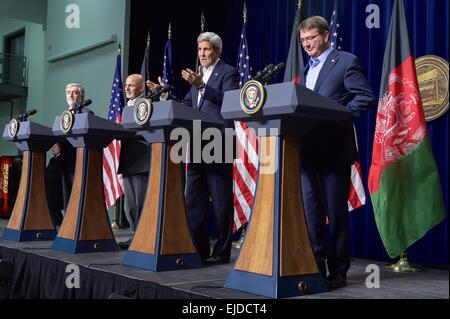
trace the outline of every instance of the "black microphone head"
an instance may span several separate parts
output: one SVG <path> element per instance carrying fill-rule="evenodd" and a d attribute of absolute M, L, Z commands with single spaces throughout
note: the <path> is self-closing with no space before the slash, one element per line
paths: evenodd
<path fill-rule="evenodd" d="M 169 84 L 166 84 L 163 89 L 162 92 L 162 93 L 167 92 L 173 89 L 173 86 Z"/>
<path fill-rule="evenodd" d="M 92 100 L 90 99 L 88 99 L 83 101 L 80 103 L 80 107 L 81 105 L 82 107 L 90 105 L 92 102 Z"/>
<path fill-rule="evenodd" d="M 263 73 L 266 73 L 270 71 L 275 67 L 274 64 L 270 64 L 268 65 L 263 69 Z"/>
<path fill-rule="evenodd" d="M 276 72 L 282 71 L 281 70 L 285 67 L 285 63 L 283 62 L 278 63 L 275 67 L 274 70 Z"/>
<path fill-rule="evenodd" d="M 28 111 L 28 115 L 32 115 L 38 112 L 37 111 L 36 109 L 31 109 L 33 110 Z"/>
<path fill-rule="evenodd" d="M 274 64 L 270 64 L 266 66 L 261 70 L 257 72 L 257 73 L 253 79 L 257 81 L 259 81 L 263 79 L 267 74 L 269 72 L 275 67 Z"/>

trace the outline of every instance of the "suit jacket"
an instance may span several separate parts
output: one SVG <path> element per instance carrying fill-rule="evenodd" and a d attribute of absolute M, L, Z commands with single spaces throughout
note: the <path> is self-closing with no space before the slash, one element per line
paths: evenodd
<path fill-rule="evenodd" d="M 123 139 L 121 143 L 120 161 L 119 163 L 118 172 L 125 175 L 140 174 L 148 173 L 150 164 L 150 147 L 145 141 L 137 139 Z"/>
<path fill-rule="evenodd" d="M 367 110 L 371 105 L 375 98 L 365 75 L 360 61 L 355 55 L 345 52 L 333 49 L 328 56 L 318 76 L 314 89 L 314 91 L 335 101 L 344 107 L 351 110 L 354 116 L 359 116 L 361 112 Z M 356 154 L 356 145 L 354 137 L 353 120 L 349 120 L 337 123 L 329 122 L 319 124 L 308 134 L 301 139 L 302 147 L 302 165 L 305 167 L 314 167 L 329 168 L 342 167 L 342 165 L 353 164 Z M 302 85 L 306 85 L 306 76 L 309 69 L 309 64 L 302 71 Z"/>
<path fill-rule="evenodd" d="M 120 160 L 119 162 L 118 173 L 127 176 L 138 174 L 145 174 L 149 172 L 150 166 L 150 147 L 148 143 L 140 136 L 137 135 L 132 138 L 122 139 L 121 144 Z M 134 99 L 127 102 L 127 106 L 133 106 L 136 101 L 144 96 L 143 94 Z"/>
<path fill-rule="evenodd" d="M 219 59 L 206 85 L 204 93 L 199 105 L 198 98 L 199 90 L 193 86 L 185 97 L 182 102 L 194 108 L 206 113 L 215 118 L 223 120 L 220 112 L 222 104 L 224 92 L 230 90 L 239 89 L 239 74 L 236 69 Z M 232 123 L 227 123 L 228 127 L 232 127 Z"/>
<path fill-rule="evenodd" d="M 205 86 L 204 94 L 199 103 L 198 102 L 198 97 L 199 91 L 196 87 L 192 86 L 190 90 L 182 101 L 182 103 L 190 106 L 197 110 L 204 112 L 217 119 L 223 120 L 220 112 L 221 110 L 224 92 L 240 88 L 239 87 L 239 74 L 237 70 L 219 59 Z M 225 121 L 222 131 L 222 162 L 225 163 L 225 128 L 233 128 L 234 124 L 233 121 Z M 193 143 L 190 143 L 190 162 L 193 163 L 192 155 L 194 154 Z M 202 145 L 202 149 L 210 141 L 201 141 Z"/>

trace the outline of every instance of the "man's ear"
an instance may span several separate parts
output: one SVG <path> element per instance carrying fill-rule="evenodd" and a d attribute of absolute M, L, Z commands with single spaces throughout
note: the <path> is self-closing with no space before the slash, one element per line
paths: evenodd
<path fill-rule="evenodd" d="M 330 32 L 326 31 L 324 33 L 325 42 L 330 42 Z"/>

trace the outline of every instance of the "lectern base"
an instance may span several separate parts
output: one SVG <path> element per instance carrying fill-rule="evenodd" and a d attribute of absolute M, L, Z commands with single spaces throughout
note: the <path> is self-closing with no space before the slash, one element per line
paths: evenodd
<path fill-rule="evenodd" d="M 117 244 L 115 240 L 79 240 L 79 241 L 58 237 L 53 241 L 52 249 L 66 252 L 75 254 L 82 253 L 110 252 L 118 250 Z"/>
<path fill-rule="evenodd" d="M 2 239 L 20 242 L 25 241 L 51 241 L 56 237 L 57 233 L 56 229 L 50 230 L 24 230 L 20 231 L 15 229 L 5 228 L 3 232 Z"/>
<path fill-rule="evenodd" d="M 302 275 L 282 277 L 268 276 L 232 269 L 226 282 L 224 287 L 260 295 L 273 298 L 285 298 L 305 295 L 325 292 L 328 291 L 325 280 L 321 274 Z"/>
<path fill-rule="evenodd" d="M 165 271 L 197 268 L 204 267 L 198 254 L 197 253 L 191 254 L 167 255 L 154 255 L 140 252 L 132 251 L 128 250 L 123 258 L 122 265 L 140 268 L 156 272 L 159 271 Z"/>

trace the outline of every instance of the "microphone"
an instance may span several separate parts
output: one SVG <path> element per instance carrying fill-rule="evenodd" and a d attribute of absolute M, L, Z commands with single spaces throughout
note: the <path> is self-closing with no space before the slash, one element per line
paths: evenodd
<path fill-rule="evenodd" d="M 269 64 L 262 70 L 258 71 L 253 80 L 259 81 L 264 78 L 267 73 L 269 72 L 275 67 L 274 64 Z"/>
<path fill-rule="evenodd" d="M 261 82 L 265 83 L 266 85 L 271 79 L 271 78 L 281 71 L 285 67 L 285 63 L 281 62 L 280 62 L 268 72 L 267 72 L 261 80 Z"/>
<path fill-rule="evenodd" d="M 28 116 L 32 115 L 38 112 L 37 111 L 36 109 L 32 109 L 32 110 L 27 111 L 21 114 L 17 117 L 17 120 L 24 121 L 26 121 Z"/>
<path fill-rule="evenodd" d="M 73 112 L 76 113 L 81 113 L 81 109 L 86 106 L 90 105 L 92 102 L 91 98 L 86 100 L 82 101 L 77 105 L 73 108 Z"/>
<path fill-rule="evenodd" d="M 155 90 L 149 97 L 152 101 L 153 102 L 158 98 L 164 93 L 169 91 L 172 90 L 173 87 L 170 85 L 167 85 L 163 86 L 158 86 Z"/>

